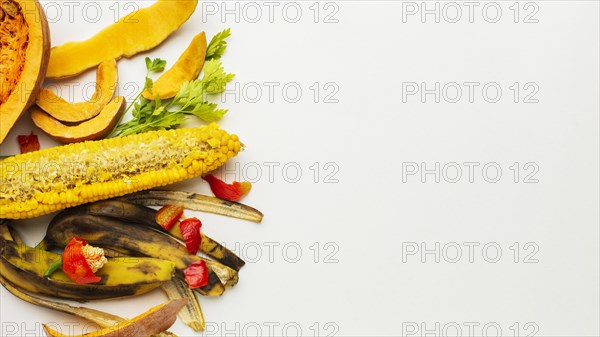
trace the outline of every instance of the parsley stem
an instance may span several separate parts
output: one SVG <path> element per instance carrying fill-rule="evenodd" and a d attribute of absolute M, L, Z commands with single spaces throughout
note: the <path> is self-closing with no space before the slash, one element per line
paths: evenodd
<path fill-rule="evenodd" d="M 225 30 L 212 40 L 211 44 L 213 49 L 211 58 L 206 58 L 204 65 L 204 76 L 188 82 L 182 83 L 175 97 L 163 100 L 157 98 L 153 101 L 143 98 L 142 92 L 153 89 L 153 82 L 149 77 L 150 73 L 162 71 L 167 63 L 163 60 L 146 58 L 146 66 L 147 70 L 144 87 L 127 107 L 116 126 L 107 137 L 120 137 L 158 129 L 171 129 L 183 124 L 191 113 L 205 122 L 212 122 L 221 118 L 228 111 L 223 109 L 217 109 L 217 104 L 208 102 L 207 95 L 222 93 L 225 89 L 226 84 L 232 80 L 235 74 L 226 74 L 219 59 L 226 47 L 225 38 L 229 36 L 229 30 Z M 128 114 L 130 110 L 133 118 L 127 122 L 123 122 L 124 115 Z"/>
<path fill-rule="evenodd" d="M 107 137 L 108 138 L 112 138 L 117 136 L 122 135 L 121 132 L 118 132 L 118 129 L 121 124 L 124 117 L 139 99 L 143 92 L 147 89 L 145 84 L 144 87 L 136 96 L 132 101 L 127 107 L 124 112 L 120 117 L 118 122 L 111 132 Z M 150 72 L 148 69 L 145 77 L 148 78 Z"/>
<path fill-rule="evenodd" d="M 172 113 L 171 115 L 166 115 L 159 118 L 153 121 L 147 122 L 146 124 L 140 125 L 135 126 L 128 128 L 119 135 L 122 136 L 127 136 L 129 135 L 138 133 L 139 130 L 144 130 L 142 129 L 150 128 L 150 129 L 158 125 L 163 121 L 168 119 L 172 117 Z"/>

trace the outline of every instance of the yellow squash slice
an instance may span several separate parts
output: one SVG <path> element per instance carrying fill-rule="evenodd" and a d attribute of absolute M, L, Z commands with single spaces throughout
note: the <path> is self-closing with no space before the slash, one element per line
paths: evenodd
<path fill-rule="evenodd" d="M 120 118 L 125 109 L 126 104 L 123 96 L 117 96 L 103 108 L 99 115 L 89 120 L 73 126 L 65 125 L 40 109 L 35 106 L 30 109 L 33 123 L 53 138 L 60 142 L 67 143 L 71 143 L 80 142 L 86 140 L 97 140 L 107 135 L 114 127 Z"/>
<path fill-rule="evenodd" d="M 129 14 L 85 41 L 71 42 L 52 48 L 46 76 L 50 78 L 61 78 L 73 76 L 97 65 L 106 60 L 132 56 L 140 52 L 152 49 L 162 42 L 182 25 L 193 13 L 197 5 L 198 0 L 159 0 L 152 5 Z"/>
<path fill-rule="evenodd" d="M 173 66 L 156 80 L 153 85 L 151 91 L 146 90 L 142 93 L 144 98 L 152 100 L 157 96 L 161 99 L 173 98 L 178 92 L 182 84 L 189 81 L 195 80 L 198 76 L 203 67 L 206 54 L 207 46 L 206 37 L 204 31 L 194 37 L 192 41 Z"/>
<path fill-rule="evenodd" d="M 89 101 L 85 102 L 71 103 L 58 96 L 51 89 L 42 89 L 37 99 L 37 105 L 48 114 L 60 121 L 73 123 L 85 121 L 98 115 L 103 108 L 109 103 L 113 96 L 117 86 L 118 72 L 116 61 L 113 59 L 102 62 L 99 66 L 96 75 L 96 86 L 94 94 Z"/>

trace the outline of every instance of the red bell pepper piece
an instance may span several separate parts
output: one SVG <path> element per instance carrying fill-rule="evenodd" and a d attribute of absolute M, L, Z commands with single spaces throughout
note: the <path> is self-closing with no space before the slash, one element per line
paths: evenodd
<path fill-rule="evenodd" d="M 208 182 L 212 191 L 218 198 L 230 201 L 238 201 L 244 196 L 250 192 L 252 185 L 248 182 L 239 182 L 235 181 L 231 184 L 228 184 L 212 175 L 213 174 L 209 174 L 202 177 Z"/>
<path fill-rule="evenodd" d="M 196 254 L 200 246 L 201 242 L 200 227 L 201 229 L 202 224 L 200 220 L 196 218 L 189 218 L 182 221 L 179 226 L 189 253 L 192 254 Z"/>
<path fill-rule="evenodd" d="M 32 130 L 31 135 L 21 135 L 17 136 L 17 138 L 20 148 L 20 153 L 22 154 L 24 153 L 36 151 L 40 149 L 40 144 L 37 135 L 35 135 Z"/>
<path fill-rule="evenodd" d="M 166 205 L 161 207 L 156 214 L 155 219 L 157 223 L 167 230 L 171 229 L 183 215 L 184 208 L 181 206 L 170 205 Z"/>
<path fill-rule="evenodd" d="M 199 260 L 189 265 L 184 271 L 185 279 L 191 288 L 196 288 L 204 286 L 208 284 L 208 270 L 205 261 Z"/>
<path fill-rule="evenodd" d="M 83 247 L 88 243 L 80 238 L 73 237 L 65 249 L 62 258 L 62 268 L 66 275 L 77 284 L 85 284 L 98 282 L 102 279 L 95 275 L 82 252 Z"/>

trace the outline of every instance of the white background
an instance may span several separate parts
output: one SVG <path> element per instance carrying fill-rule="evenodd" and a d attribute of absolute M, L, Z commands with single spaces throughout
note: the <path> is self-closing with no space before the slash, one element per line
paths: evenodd
<path fill-rule="evenodd" d="M 128 84 L 143 84 L 144 56 L 166 58 L 171 65 L 196 33 L 205 30 L 209 38 L 227 26 L 233 31 L 223 65 L 237 75 L 222 105 L 231 110 L 220 123 L 228 131 L 237 133 L 248 148 L 218 173 L 229 180 L 254 180 L 253 192 L 243 201 L 262 210 L 266 216 L 261 225 L 200 213 L 206 233 L 235 249 L 247 260 L 238 285 L 220 298 L 200 298 L 208 324 L 207 336 L 256 335 L 357 336 L 424 335 L 495 336 L 499 328 L 505 336 L 599 336 L 599 8 L 597 1 L 477 2 L 427 2 L 428 10 L 440 6 L 438 23 L 434 14 L 420 15 L 420 2 L 373 1 L 297 2 L 284 8 L 285 3 L 243 2 L 218 2 L 200 3 L 192 19 L 157 49 L 119 62 L 120 93 L 130 99 L 135 92 Z M 87 38 L 111 22 L 134 8 L 125 2 L 99 1 L 102 12 L 95 24 L 95 8 L 83 9 L 83 3 L 74 3 L 72 18 L 64 2 L 44 1 L 51 24 L 53 45 Z M 1 289 L 1 336 L 42 335 L 41 322 L 54 322 L 80 330 L 84 322 L 22 302 Z M 160 290 L 137 298 L 97 302 L 86 305 L 131 318 L 166 299 Z M 3 155 L 17 152 L 16 136 L 33 131 L 39 134 L 43 148 L 55 145 L 24 117 L 0 148 Z M 16 223 L 31 245 L 40 240 L 51 216 Z M 71 80 L 73 102 L 83 99 L 82 85 L 94 81 L 94 70 Z M 171 188 L 209 193 L 208 186 L 198 178 Z M 434 93 L 409 95 L 414 83 L 432 90 L 439 83 L 439 104 Z M 196 335 L 179 321 L 171 329 L 180 336 Z M 407 169 L 434 169 L 439 162 L 439 173 L 409 175 Z M 471 98 L 464 82 L 478 82 Z M 462 97 L 456 98 L 455 83 L 462 89 Z M 500 96 L 494 101 L 496 86 L 503 90 Z M 481 89 L 488 82 L 491 87 L 485 95 Z M 298 86 L 303 91 L 294 104 Z M 456 178 L 456 166 L 463 175 Z M 275 88 L 270 97 L 268 84 Z"/>

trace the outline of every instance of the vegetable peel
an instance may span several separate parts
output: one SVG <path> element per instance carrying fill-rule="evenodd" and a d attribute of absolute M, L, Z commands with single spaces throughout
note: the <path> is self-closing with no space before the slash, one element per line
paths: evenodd
<path fill-rule="evenodd" d="M 190 287 L 183 281 L 178 279 L 174 279 L 171 281 L 167 282 L 162 285 L 162 289 L 166 293 L 170 300 L 184 298 L 188 299 L 186 306 L 178 313 L 178 317 L 187 325 L 197 332 L 205 330 L 206 326 L 204 315 L 200 306 L 200 303 Z"/>
<path fill-rule="evenodd" d="M 117 62 L 113 59 L 101 62 L 96 72 L 96 81 L 95 90 L 89 101 L 73 103 L 68 102 L 47 88 L 41 90 L 37 97 L 37 106 L 54 118 L 59 121 L 73 123 L 82 122 L 90 119 L 96 117 L 111 100 L 117 88 L 118 74 Z"/>
<path fill-rule="evenodd" d="M 211 174 L 208 174 L 202 177 L 204 180 L 208 182 L 212 191 L 218 198 L 230 201 L 238 201 L 244 196 L 250 192 L 252 184 L 248 182 L 239 182 L 235 181 L 230 184 L 228 184 Z"/>
<path fill-rule="evenodd" d="M 92 37 L 84 41 L 76 42 L 71 42 L 52 48 L 46 76 L 50 78 L 62 78 L 76 75 L 88 69 L 96 66 L 105 60 L 132 56 L 140 52 L 154 48 L 162 42 L 188 20 L 195 10 L 198 0 L 159 0 L 150 6 L 134 12 L 122 18 L 117 22 L 107 27 Z"/>
<path fill-rule="evenodd" d="M 187 249 L 190 254 L 195 254 L 197 253 L 201 243 L 201 238 L 200 231 L 202 224 L 200 220 L 196 218 L 189 218 L 180 222 L 179 226 Z"/>
<path fill-rule="evenodd" d="M 33 133 L 33 131 L 28 135 L 20 135 L 16 138 L 19 144 L 21 154 L 36 151 L 40 149 L 40 144 L 38 138 L 38 136 Z"/>
<path fill-rule="evenodd" d="M 160 190 L 147 190 L 129 194 L 119 198 L 135 204 L 147 206 L 163 206 L 167 204 L 180 205 L 188 209 L 193 210 L 227 216 L 259 223 L 261 222 L 264 216 L 259 210 L 241 203 L 227 201 L 212 196 L 208 196 L 191 192 Z"/>
<path fill-rule="evenodd" d="M 186 298 L 167 302 L 154 307 L 142 314 L 131 319 L 120 323 L 114 326 L 106 328 L 93 332 L 80 335 L 68 336 L 69 337 L 119 337 L 150 336 L 168 329 L 175 321 L 178 313 L 187 303 Z M 67 337 L 67 336 L 51 328 L 48 324 L 42 324 L 48 335 L 52 337 Z"/>

